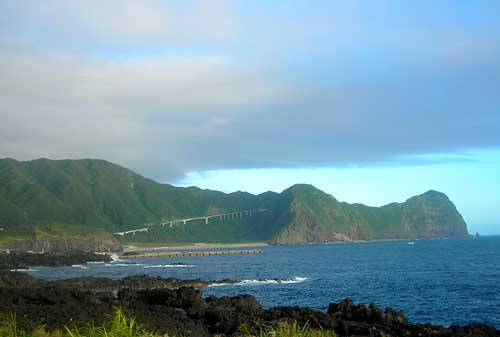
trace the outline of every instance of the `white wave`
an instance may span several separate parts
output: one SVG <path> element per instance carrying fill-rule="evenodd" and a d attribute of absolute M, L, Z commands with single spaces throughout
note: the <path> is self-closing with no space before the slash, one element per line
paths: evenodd
<path fill-rule="evenodd" d="M 259 284 L 290 284 L 299 283 L 304 281 L 308 279 L 309 278 L 299 277 L 293 277 L 295 278 L 287 279 L 275 279 L 255 280 L 243 280 L 240 282 L 236 284 L 238 285 Z"/>
<path fill-rule="evenodd" d="M 235 283 L 217 283 L 209 285 L 209 287 L 216 286 L 240 285 L 250 285 L 271 284 L 291 284 L 300 283 L 305 281 L 309 279 L 306 277 L 293 277 L 295 278 L 287 279 L 264 279 L 256 280 L 258 279 L 252 280 L 243 280 L 239 282 Z"/>
<path fill-rule="evenodd" d="M 133 267 L 144 266 L 144 264 L 132 263 L 107 263 L 103 265 L 109 267 L 117 267 L 115 266 L 122 267 Z"/>
<path fill-rule="evenodd" d="M 18 269 L 12 269 L 9 271 L 20 272 L 34 272 L 38 271 L 38 269 L 26 268 L 22 268 Z"/>
<path fill-rule="evenodd" d="M 77 265 L 72 265 L 72 267 L 77 268 L 86 269 L 90 269 L 84 265 L 80 264 L 75 264 Z"/>
<path fill-rule="evenodd" d="M 164 264 L 160 265 L 147 265 L 143 267 L 145 268 L 191 268 L 195 267 L 194 265 L 182 264 Z"/>
<path fill-rule="evenodd" d="M 212 284 L 209 284 L 208 287 L 226 286 L 237 285 L 237 282 L 236 284 L 232 283 L 216 283 Z"/>
<path fill-rule="evenodd" d="M 121 261 L 119 258 L 120 257 L 116 254 L 114 252 L 110 257 L 112 260 L 112 262 Z"/>

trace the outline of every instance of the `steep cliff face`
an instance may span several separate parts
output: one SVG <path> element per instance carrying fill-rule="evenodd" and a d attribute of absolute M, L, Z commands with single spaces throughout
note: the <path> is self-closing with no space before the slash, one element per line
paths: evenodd
<path fill-rule="evenodd" d="M 181 226 L 152 226 L 148 232 L 119 238 L 125 242 L 190 243 L 197 242 L 266 242 L 298 244 L 303 243 L 408 238 L 462 237 L 467 235 L 466 224 L 451 201 L 443 193 L 432 191 L 413 197 L 402 203 L 393 203 L 379 208 L 342 202 L 310 185 L 295 185 L 280 193 L 268 192 L 257 195 L 243 192 L 225 193 L 193 187 L 183 188 L 155 182 L 118 165 L 101 160 L 51 160 L 45 159 L 23 162 L 10 159 L 0 160 L 0 242 L 15 239 L 12 247 L 23 247 L 27 250 L 112 250 L 119 249 L 117 240 L 71 239 L 75 237 L 98 237 L 96 233 L 111 233 L 141 228 L 147 223 L 157 224 L 162 221 L 254 209 L 266 210 L 250 217 L 215 219 L 208 225 L 203 221 L 193 221 Z M 37 235 L 37 240 L 27 240 Z"/>
<path fill-rule="evenodd" d="M 410 236 L 414 236 L 422 238 L 449 237 L 462 237 L 468 235 L 465 221 L 454 205 L 445 194 L 432 190 L 421 195 L 410 198 L 402 205 L 402 209 L 401 222 L 406 233 Z"/>
<path fill-rule="evenodd" d="M 434 191 L 430 191 L 421 195 L 413 197 L 402 203 L 395 203 L 380 207 L 370 207 L 359 204 L 341 203 L 331 196 L 309 185 L 296 185 L 282 193 L 291 195 L 290 210 L 292 216 L 290 221 L 281 232 L 275 236 L 272 243 L 281 244 L 295 244 L 315 242 L 341 242 L 357 240 L 392 239 L 419 238 L 464 237 L 468 235 L 465 221 L 452 203 L 445 194 Z"/>

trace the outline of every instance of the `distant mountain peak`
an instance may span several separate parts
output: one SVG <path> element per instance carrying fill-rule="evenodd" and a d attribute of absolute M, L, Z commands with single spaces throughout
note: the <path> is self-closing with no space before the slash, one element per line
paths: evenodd
<path fill-rule="evenodd" d="M 249 210 L 265 210 L 250 217 L 213 220 L 210 224 L 185 224 L 172 228 L 164 228 L 124 239 L 131 241 L 175 243 L 200 242 L 247 242 L 270 241 L 277 243 L 292 243 L 430 237 L 450 237 L 467 235 L 466 224 L 452 203 L 444 193 L 432 190 L 411 198 L 403 203 L 394 203 L 381 207 L 371 207 L 359 204 L 340 203 L 332 196 L 310 184 L 296 184 L 280 193 L 268 192 L 257 195 L 244 192 L 226 193 L 194 187 L 185 188 L 159 183 L 141 176 L 126 168 L 107 161 L 94 159 L 60 160 L 41 159 L 30 161 L 18 161 L 3 158 L 0 162 L 0 227 L 4 228 L 0 236 L 29 236 L 35 229 L 65 234 L 101 231 L 114 232 L 140 228 L 146 224 L 157 224 L 162 221 Z"/>
<path fill-rule="evenodd" d="M 431 189 L 421 195 L 430 196 L 443 196 L 447 197 L 448 196 L 444 193 L 436 190 Z"/>

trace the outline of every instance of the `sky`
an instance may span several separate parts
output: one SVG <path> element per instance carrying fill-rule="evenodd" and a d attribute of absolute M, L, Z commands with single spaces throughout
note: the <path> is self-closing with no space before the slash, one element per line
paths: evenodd
<path fill-rule="evenodd" d="M 496 1 L 392 1 L 384 0 L 362 1 L 223 1 L 97 0 L 75 1 L 1 0 L 0 5 L 0 156 L 24 160 L 39 158 L 102 158 L 125 166 L 157 181 L 230 191 L 243 190 L 259 193 L 268 190 L 279 191 L 295 183 L 309 182 L 342 200 L 377 206 L 434 189 L 447 193 L 458 207 L 473 232 L 500 234 L 500 52 L 500 3 Z"/>

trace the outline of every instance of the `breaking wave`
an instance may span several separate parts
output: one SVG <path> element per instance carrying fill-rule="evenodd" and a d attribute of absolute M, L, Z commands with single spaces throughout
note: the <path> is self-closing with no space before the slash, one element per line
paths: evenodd
<path fill-rule="evenodd" d="M 119 258 L 120 257 L 116 254 L 114 252 L 110 257 L 112 260 L 112 262 L 121 261 Z"/>
<path fill-rule="evenodd" d="M 75 264 L 77 265 L 73 265 L 71 266 L 75 268 L 88 269 L 88 267 L 84 265 L 80 264 Z"/>
<path fill-rule="evenodd" d="M 111 267 L 117 267 L 115 266 L 122 267 L 133 267 L 144 266 L 144 264 L 134 263 L 115 263 L 111 262 L 113 263 L 108 263 L 104 264 L 104 266 Z"/>
<path fill-rule="evenodd" d="M 145 268 L 191 268 L 195 267 L 194 265 L 184 264 L 162 264 L 158 265 L 147 265 L 143 267 Z"/>
<path fill-rule="evenodd" d="M 306 277 L 292 277 L 294 278 L 286 279 L 264 279 L 256 280 L 258 279 L 252 280 L 243 280 L 239 282 L 235 283 L 217 283 L 209 285 L 209 287 L 216 286 L 242 285 L 250 285 L 271 284 L 291 284 L 300 283 L 305 281 L 309 279 Z"/>

